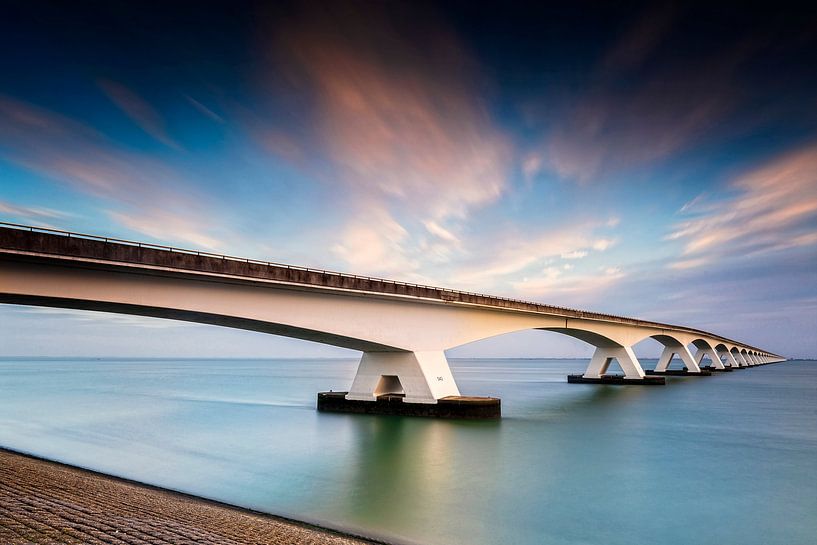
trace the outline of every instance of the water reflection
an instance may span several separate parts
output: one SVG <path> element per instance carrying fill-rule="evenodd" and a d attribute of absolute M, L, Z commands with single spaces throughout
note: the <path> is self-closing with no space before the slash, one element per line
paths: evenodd
<path fill-rule="evenodd" d="M 451 500 L 450 494 L 455 493 L 468 483 L 463 483 L 458 450 L 451 447 L 478 438 L 480 443 L 467 451 L 468 465 L 474 465 L 475 459 L 481 471 L 495 471 L 497 443 L 488 436 L 497 438 L 502 422 L 476 422 L 395 417 L 366 416 L 362 418 L 348 416 L 352 422 L 354 454 L 350 464 L 350 493 L 348 499 L 349 514 L 356 519 L 391 527 L 411 527 Z"/>

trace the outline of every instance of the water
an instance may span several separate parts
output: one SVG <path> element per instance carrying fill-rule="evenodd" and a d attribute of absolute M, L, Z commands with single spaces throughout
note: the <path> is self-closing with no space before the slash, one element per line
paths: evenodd
<path fill-rule="evenodd" d="M 349 387 L 357 361 L 346 360 L 26 360 L 0 360 L 0 445 L 85 467 L 247 507 L 402 542 L 437 544 L 771 544 L 792 545 L 817 543 L 817 363 L 793 362 L 702 378 L 669 378 L 667 387 L 623 387 L 565 384 L 565 374 L 580 371 L 587 363 L 579 360 L 453 360 L 454 375 L 464 393 L 502 397 L 504 417 L 501 422 L 471 422 L 376 416 L 319 414 L 314 409 L 316 391 Z"/>

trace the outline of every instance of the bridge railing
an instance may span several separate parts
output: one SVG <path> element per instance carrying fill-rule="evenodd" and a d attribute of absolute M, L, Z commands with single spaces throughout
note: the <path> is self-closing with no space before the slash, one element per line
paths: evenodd
<path fill-rule="evenodd" d="M 457 301 L 462 296 L 488 300 L 492 306 L 561 314 L 568 318 L 578 318 L 603 320 L 647 327 L 680 330 L 715 338 L 734 344 L 743 344 L 701 330 L 597 312 L 586 311 L 518 299 L 483 294 L 479 293 L 414 283 L 299 266 L 269 261 L 246 258 L 204 251 L 187 249 L 171 246 L 75 232 L 46 227 L 41 227 L 0 221 L 0 227 L 58 235 L 66 237 L 98 241 L 107 244 L 116 244 L 212 258 L 242 263 L 249 263 L 264 266 L 333 276 L 343 278 L 428 290 L 438 293 L 441 300 Z"/>
<path fill-rule="evenodd" d="M 543 306 L 573 313 L 586 313 L 581 310 L 549 305 L 511 298 L 483 294 L 479 293 L 414 283 L 348 273 L 330 270 L 313 268 L 255 259 L 238 257 L 224 254 L 182 248 L 158 244 L 141 242 L 124 239 L 75 232 L 45 227 L 31 226 L 7 222 L 0 222 L 0 226 L 4 226 L 27 231 L 56 234 L 70 238 L 77 238 L 100 241 L 106 243 L 124 244 L 136 247 L 155 249 L 172 252 L 261 265 L 330 275 L 346 278 L 372 281 L 395 285 L 413 287 L 450 293 L 467 295 L 512 303 Z M 605 317 L 611 319 L 622 318 L 614 315 L 608 315 L 593 312 L 585 314 Z M 624 318 L 631 321 L 637 319 Z"/>

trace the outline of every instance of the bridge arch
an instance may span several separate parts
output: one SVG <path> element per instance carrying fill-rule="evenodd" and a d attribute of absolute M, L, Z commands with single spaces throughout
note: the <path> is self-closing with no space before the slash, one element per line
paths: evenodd
<path fill-rule="evenodd" d="M 720 342 L 715 345 L 715 351 L 719 358 L 723 358 L 722 362 L 730 367 L 735 368 L 740 366 L 736 359 L 731 351 L 731 347 L 725 343 Z"/>
<path fill-rule="evenodd" d="M 737 363 L 739 367 L 746 367 L 750 364 L 741 356 L 739 349 L 735 346 L 730 347 L 730 352 L 733 358 Z"/>
<path fill-rule="evenodd" d="M 700 367 L 706 357 L 709 359 L 713 368 L 717 370 L 722 370 L 726 368 L 715 350 L 716 342 L 710 339 L 700 337 L 692 340 L 691 344 L 696 347 L 695 361 Z"/>

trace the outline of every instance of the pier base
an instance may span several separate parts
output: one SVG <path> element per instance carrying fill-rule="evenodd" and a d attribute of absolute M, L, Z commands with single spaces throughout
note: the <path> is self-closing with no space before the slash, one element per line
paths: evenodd
<path fill-rule="evenodd" d="M 663 371 L 653 370 L 645 370 L 645 374 L 653 376 L 655 375 L 674 376 L 710 376 L 712 373 L 708 370 L 701 370 L 700 372 L 696 372 L 690 371 L 686 369 L 668 369 Z"/>
<path fill-rule="evenodd" d="M 733 371 L 733 368 L 729 367 L 719 368 L 713 367 L 715 366 L 705 366 L 700 369 L 712 372 L 729 372 Z"/>
<path fill-rule="evenodd" d="M 404 401 L 404 396 L 400 394 L 386 394 L 378 396 L 375 401 L 367 401 L 346 399 L 347 392 L 320 392 L 317 396 L 317 411 L 365 414 L 371 414 L 432 417 L 447 419 L 497 419 L 501 417 L 501 399 L 486 397 L 451 396 L 439 399 L 436 403 L 412 403 Z"/>
<path fill-rule="evenodd" d="M 605 375 L 598 377 L 586 377 L 580 374 L 572 374 L 567 376 L 568 383 L 591 384 L 629 385 L 665 385 L 665 378 L 662 376 L 646 376 L 642 378 L 627 378 L 622 375 Z"/>

